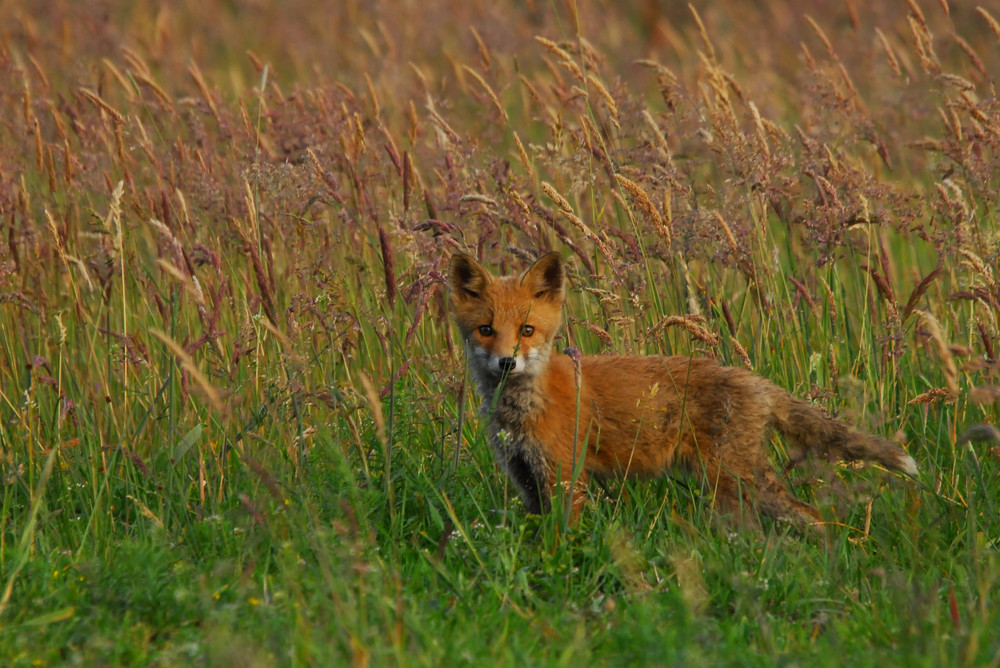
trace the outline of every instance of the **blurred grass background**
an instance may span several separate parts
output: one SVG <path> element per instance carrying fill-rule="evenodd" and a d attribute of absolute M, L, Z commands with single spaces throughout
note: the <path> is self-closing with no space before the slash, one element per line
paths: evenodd
<path fill-rule="evenodd" d="M 722 663 L 997 664 L 997 479 L 998 189 L 1000 9 L 953 3 L 767 3 L 553 2 L 207 2 L 0 5 L 0 450 L 4 481 L 0 536 L 0 651 L 16 665 L 90 664 L 507 663 L 629 662 L 656 665 Z M 472 252 L 498 271 L 516 271 L 545 250 L 561 251 L 573 279 L 564 340 L 586 351 L 701 354 L 748 367 L 868 429 L 900 438 L 924 471 L 916 485 L 871 470 L 811 469 L 790 474 L 799 495 L 821 505 L 834 523 L 829 546 L 817 546 L 773 526 L 753 536 L 727 528 L 684 480 L 619 484 L 588 508 L 579 531 L 523 515 L 485 446 L 447 311 L 442 272 L 453 250 Z"/>

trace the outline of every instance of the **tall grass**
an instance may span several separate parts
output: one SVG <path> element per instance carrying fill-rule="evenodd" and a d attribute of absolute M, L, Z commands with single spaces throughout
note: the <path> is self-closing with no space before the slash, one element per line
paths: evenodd
<path fill-rule="evenodd" d="M 997 665 L 1000 516 L 998 402 L 1000 114 L 994 89 L 1000 66 L 1000 11 L 945 2 L 889 5 L 771 3 L 767 9 L 728 1 L 662 8 L 656 3 L 400 3 L 385 7 L 350 1 L 230 8 L 213 2 L 11 8 L 0 19 L 0 543 L 0 654 L 16 665 L 87 664 L 571 663 Z M 514 271 L 551 248 L 566 256 L 572 282 L 564 340 L 582 350 L 706 355 L 754 370 L 869 430 L 898 437 L 922 467 L 918 482 L 905 482 L 879 471 L 815 465 L 788 473 L 796 493 L 822 507 L 831 524 L 826 545 L 769 526 L 747 533 L 716 517 L 688 479 L 620 483 L 597 489 L 577 529 L 525 514 L 487 449 L 447 310 L 443 273 L 453 250 L 469 251 L 500 271 Z"/>

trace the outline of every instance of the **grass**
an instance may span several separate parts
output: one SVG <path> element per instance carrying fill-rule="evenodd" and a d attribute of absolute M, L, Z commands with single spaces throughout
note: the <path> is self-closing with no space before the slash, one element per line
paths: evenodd
<path fill-rule="evenodd" d="M 441 2 L 379 6 L 350 1 L 232 8 L 211 3 L 52 6 L 43 11 L 11 9 L 0 21 L 0 520 L 0 654 L 8 665 L 569 664 L 728 665 L 1000 665 L 1000 458 L 998 418 L 1000 112 L 994 91 L 1000 66 L 1000 13 L 953 3 L 822 3 L 806 15 L 792 2 L 761 9 L 731 0 L 660 9 L 656 3 Z M 718 519 L 690 480 L 628 481 L 597 489 L 577 528 L 525 514 L 489 453 L 448 312 L 442 272 L 455 249 L 473 252 L 498 271 L 512 271 L 551 248 L 567 257 L 572 283 L 564 340 L 584 350 L 708 355 L 749 367 L 868 430 L 900 437 L 923 471 L 915 483 L 876 470 L 815 467 L 789 473 L 791 486 L 834 521 L 826 545 L 770 524 L 756 534 Z"/>

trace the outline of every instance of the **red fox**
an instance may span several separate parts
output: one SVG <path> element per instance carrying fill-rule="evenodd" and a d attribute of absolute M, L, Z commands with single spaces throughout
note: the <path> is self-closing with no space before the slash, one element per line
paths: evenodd
<path fill-rule="evenodd" d="M 677 468 L 700 475 L 720 511 L 754 519 L 752 508 L 773 519 L 804 526 L 818 523 L 817 509 L 792 497 L 768 458 L 766 446 L 771 428 L 777 429 L 796 446 L 829 459 L 872 460 L 909 475 L 917 475 L 916 461 L 897 445 L 857 431 L 761 377 L 743 369 L 721 366 L 712 360 L 677 356 L 583 356 L 578 365 L 570 355 L 553 353 L 553 342 L 560 326 L 566 279 L 560 254 L 553 252 L 540 258 L 520 276 L 495 277 L 471 257 L 460 252 L 451 258 L 449 282 L 454 313 L 489 420 L 490 439 L 500 464 L 517 489 L 529 513 L 548 513 L 556 486 L 577 480 L 571 491 L 571 520 L 578 516 L 587 479 L 617 475 L 658 476 Z"/>

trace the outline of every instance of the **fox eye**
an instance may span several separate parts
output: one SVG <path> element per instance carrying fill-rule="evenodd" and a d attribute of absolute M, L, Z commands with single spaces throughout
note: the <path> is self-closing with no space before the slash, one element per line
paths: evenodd
<path fill-rule="evenodd" d="M 523 325 L 521 328 L 521 337 L 531 337 L 534 331 L 534 327 L 530 325 Z"/>
<path fill-rule="evenodd" d="M 494 328 L 490 325 L 483 325 L 479 327 L 479 332 L 482 336 L 489 337 L 494 334 Z"/>

